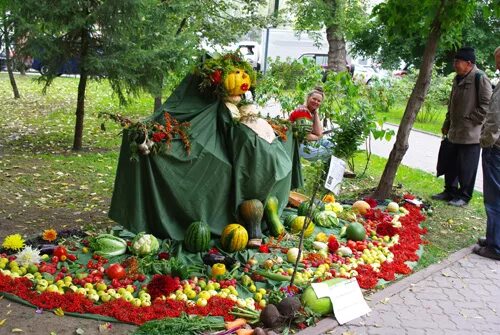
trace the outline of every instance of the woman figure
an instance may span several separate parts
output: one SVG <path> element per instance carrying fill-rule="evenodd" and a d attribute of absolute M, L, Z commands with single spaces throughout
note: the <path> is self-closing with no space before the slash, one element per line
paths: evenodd
<path fill-rule="evenodd" d="M 301 143 L 299 151 L 301 157 L 310 160 L 316 160 L 320 158 L 325 158 L 330 157 L 332 144 L 331 142 L 323 138 L 323 127 L 320 119 L 318 110 L 324 99 L 324 93 L 322 87 L 316 87 L 307 94 L 305 104 L 297 107 L 289 116 L 289 120 L 296 125 L 300 132 L 299 137 L 304 139 L 304 143 Z M 308 144 L 307 141 L 318 141 L 314 144 Z"/>

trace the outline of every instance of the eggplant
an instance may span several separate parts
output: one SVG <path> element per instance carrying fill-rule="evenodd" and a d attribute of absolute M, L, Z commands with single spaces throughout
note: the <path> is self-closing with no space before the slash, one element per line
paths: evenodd
<path fill-rule="evenodd" d="M 40 253 L 41 255 L 45 254 L 52 255 L 52 254 L 54 250 L 57 246 L 54 244 L 43 244 L 38 246 L 36 246 L 40 249 Z"/>
<path fill-rule="evenodd" d="M 204 264 L 211 266 L 217 263 L 221 263 L 225 264 L 228 269 L 230 269 L 235 265 L 237 261 L 233 258 L 229 256 L 225 256 L 218 254 L 212 254 L 208 253 L 204 255 L 202 259 L 203 259 Z"/>

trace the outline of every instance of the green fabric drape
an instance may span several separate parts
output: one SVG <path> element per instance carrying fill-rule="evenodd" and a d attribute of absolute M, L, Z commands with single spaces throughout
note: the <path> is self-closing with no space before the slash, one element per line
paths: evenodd
<path fill-rule="evenodd" d="M 162 123 L 164 111 L 168 111 L 177 121 L 190 121 L 191 154 L 187 154 L 181 141 L 174 140 L 170 149 L 166 155 L 156 155 L 140 156 L 139 162 L 131 161 L 128 134 L 124 132 L 109 217 L 133 232 L 147 231 L 161 238 L 183 239 L 185 230 L 191 222 L 201 220 L 208 223 L 213 233 L 219 235 L 227 224 L 236 221 L 237 207 L 241 201 L 248 199 L 258 199 L 264 202 L 269 195 L 277 195 L 282 209 L 286 205 L 290 189 L 300 187 L 302 182 L 297 146 L 289 130 L 287 142 L 282 142 L 277 138 L 271 143 L 266 142 L 243 124 L 234 123 L 227 108 L 221 99 L 204 95 L 199 90 L 199 78 L 191 74 L 185 79 L 163 105 L 150 119 Z"/>

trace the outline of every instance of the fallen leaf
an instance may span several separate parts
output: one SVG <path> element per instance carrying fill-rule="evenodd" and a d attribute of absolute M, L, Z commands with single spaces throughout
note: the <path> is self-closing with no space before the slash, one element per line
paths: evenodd
<path fill-rule="evenodd" d="M 5 324 L 7 319 L 2 319 L 4 320 L 0 320 L 0 326 L 3 326 Z"/>
<path fill-rule="evenodd" d="M 19 333 L 24 332 L 22 329 L 18 328 L 14 328 L 10 331 L 13 333 Z"/>
<path fill-rule="evenodd" d="M 106 332 L 110 330 L 111 330 L 112 326 L 112 324 L 108 322 L 107 322 L 103 324 L 100 324 L 98 328 L 99 332 Z"/>
<path fill-rule="evenodd" d="M 383 299 L 380 301 L 380 302 L 384 304 L 387 304 L 388 303 L 390 299 L 387 297 Z"/>
<path fill-rule="evenodd" d="M 64 316 L 64 310 L 63 312 L 62 308 L 58 307 L 60 308 L 57 308 L 53 311 L 55 315 L 60 316 Z"/>
<path fill-rule="evenodd" d="M 85 332 L 83 329 L 79 328 L 78 328 L 75 330 L 75 334 L 80 335 L 84 334 Z"/>

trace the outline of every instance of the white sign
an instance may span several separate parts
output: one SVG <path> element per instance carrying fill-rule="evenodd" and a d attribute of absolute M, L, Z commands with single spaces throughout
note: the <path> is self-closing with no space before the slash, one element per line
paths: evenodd
<path fill-rule="evenodd" d="M 330 287 L 325 283 L 315 283 L 311 284 L 318 298 L 328 297 L 332 300 L 333 310 L 335 317 L 340 324 L 344 324 L 352 320 L 369 313 L 371 310 L 364 299 L 360 288 L 355 278 L 344 281 L 342 281 Z"/>
<path fill-rule="evenodd" d="M 340 190 L 340 185 L 343 179 L 344 172 L 346 167 L 346 163 L 342 160 L 332 155 L 331 159 L 328 174 L 326 178 L 325 184 L 325 188 L 331 191 L 337 196 Z"/>

